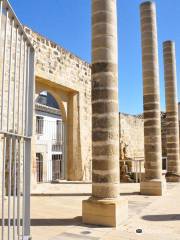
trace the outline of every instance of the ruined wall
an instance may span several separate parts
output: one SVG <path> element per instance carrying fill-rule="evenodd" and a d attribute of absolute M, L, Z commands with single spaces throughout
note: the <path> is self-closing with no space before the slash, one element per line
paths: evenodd
<path fill-rule="evenodd" d="M 144 139 L 143 122 L 143 118 L 141 115 L 139 116 L 132 115 L 120 113 L 119 115 L 120 133 L 120 158 L 123 158 L 123 152 L 122 154 L 123 149 L 121 148 L 126 148 L 126 158 L 133 158 L 144 157 Z"/>
<path fill-rule="evenodd" d="M 75 175 L 68 178 L 74 180 L 90 179 L 91 175 L 90 171 L 91 167 L 91 72 L 90 65 L 63 48 L 53 42 L 25 27 L 25 30 L 35 47 L 36 51 L 36 62 L 35 66 L 36 84 L 36 90 L 37 90 L 38 83 L 41 82 L 41 86 L 49 86 L 57 101 L 62 99 L 62 106 L 64 103 L 64 106 L 68 129 L 73 128 L 74 134 L 73 136 L 69 136 L 67 143 L 70 149 L 69 154 L 70 160 L 72 164 L 67 171 L 70 170 L 69 175 Z M 36 97 L 39 92 L 36 91 Z M 65 101 L 63 99 L 65 95 Z"/>
<path fill-rule="evenodd" d="M 135 158 L 144 157 L 144 137 L 143 120 L 143 116 L 141 115 L 132 115 L 120 113 L 119 115 L 120 125 L 120 146 L 121 152 L 123 147 L 127 148 L 126 149 L 126 158 Z M 161 124 L 162 144 L 162 156 L 166 158 L 166 114 L 162 112 L 161 115 Z M 124 155 L 122 154 L 120 153 L 120 155 Z"/>

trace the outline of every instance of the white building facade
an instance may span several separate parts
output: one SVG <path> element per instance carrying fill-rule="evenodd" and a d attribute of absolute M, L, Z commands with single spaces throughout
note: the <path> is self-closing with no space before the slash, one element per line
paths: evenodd
<path fill-rule="evenodd" d="M 35 105 L 36 123 L 36 134 L 35 138 L 36 144 L 36 176 L 37 182 L 54 182 L 65 179 L 65 152 L 64 148 L 65 134 L 64 124 L 58 106 L 53 98 L 44 91 L 38 98 Z M 50 101 L 50 104 L 47 102 Z"/>

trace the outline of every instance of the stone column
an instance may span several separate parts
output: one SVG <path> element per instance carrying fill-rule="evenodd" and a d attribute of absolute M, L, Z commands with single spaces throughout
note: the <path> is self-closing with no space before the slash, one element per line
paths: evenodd
<path fill-rule="evenodd" d="M 116 0 L 92 0 L 92 146 L 92 196 L 89 200 L 83 201 L 83 223 L 94 224 L 109 226 L 117 226 L 127 219 L 127 201 L 119 198 L 119 130 L 118 107 L 118 59 L 117 55 L 118 51 L 117 46 L 117 23 Z"/>
<path fill-rule="evenodd" d="M 165 183 L 165 179 L 162 178 L 162 164 L 161 141 L 161 123 L 160 102 L 159 79 L 158 49 L 157 34 L 156 12 L 156 8 L 155 3 L 149 1 L 141 4 L 140 10 L 141 12 L 141 22 L 142 44 L 142 53 L 143 75 L 143 84 L 144 106 L 144 140 L 145 162 L 145 179 L 141 182 L 140 187 L 141 194 L 150 195 L 162 195 L 164 192 L 166 184 Z"/>
<path fill-rule="evenodd" d="M 166 104 L 166 123 L 167 133 L 166 137 L 167 141 L 167 161 L 168 159 L 167 168 L 167 174 L 166 176 L 168 181 L 175 182 L 180 182 L 180 169 L 179 146 L 179 132 L 178 109 L 177 89 L 176 68 L 176 64 L 175 47 L 175 43 L 171 41 L 167 41 L 163 43 L 164 61 L 164 66 L 165 82 Z"/>

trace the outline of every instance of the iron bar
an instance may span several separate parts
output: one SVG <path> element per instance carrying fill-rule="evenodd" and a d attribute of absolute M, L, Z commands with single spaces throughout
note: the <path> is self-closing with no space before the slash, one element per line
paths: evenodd
<path fill-rule="evenodd" d="M 25 134 L 23 135 L 27 136 L 28 134 L 28 115 L 29 103 L 28 99 L 29 101 L 28 97 L 29 99 L 29 82 L 30 78 L 29 73 L 29 60 L 30 52 L 30 48 L 31 47 L 27 46 L 27 56 L 26 61 L 27 59 L 26 64 L 27 64 L 26 67 L 26 90 L 25 105 L 25 127 L 24 132 Z"/>
<path fill-rule="evenodd" d="M 13 102 L 13 132 L 15 132 L 15 120 L 16 104 L 16 86 L 17 70 L 17 57 L 18 53 L 17 55 L 18 43 L 18 27 L 16 27 L 16 33 L 15 48 L 15 56 L 14 71 L 14 87 Z"/>
<path fill-rule="evenodd" d="M 12 239 L 11 238 L 10 229 L 11 231 L 11 194 L 12 174 L 11 167 L 12 169 L 12 137 L 8 137 L 7 140 L 9 144 L 9 149 L 8 153 L 9 151 L 8 158 L 8 240 Z"/>
<path fill-rule="evenodd" d="M 18 89 L 18 99 L 17 114 L 17 133 L 19 133 L 20 119 L 20 97 L 21 81 L 21 74 L 22 70 L 21 72 L 22 65 L 21 67 L 22 57 L 22 47 L 23 37 L 21 33 L 20 38 L 20 48 L 19 63 L 19 74 Z"/>
<path fill-rule="evenodd" d="M 13 31 L 14 23 L 14 19 L 12 19 L 11 22 L 11 27 L 10 42 L 10 49 L 9 64 L 9 74 L 8 78 L 9 76 L 8 81 L 8 98 L 7 113 L 7 131 L 9 131 L 9 121 L 10 109 L 11 93 L 11 80 L 12 64 L 12 56 L 13 40 Z"/>
<path fill-rule="evenodd" d="M 6 54 L 7 38 L 8 22 L 8 15 L 9 11 L 7 9 L 6 14 L 6 19 L 5 28 L 4 41 L 3 56 L 3 63 L 2 78 L 2 82 L 1 97 L 1 131 L 3 128 L 3 120 L 4 104 L 4 88 L 6 69 Z"/>
<path fill-rule="evenodd" d="M 14 155 L 13 153 L 14 157 L 13 155 L 14 166 L 13 171 L 14 169 L 14 174 L 13 174 L 14 176 L 13 191 L 14 189 L 13 194 L 13 240 L 17 239 L 16 238 L 16 221 L 17 223 L 16 218 L 16 194 L 17 196 L 16 187 L 17 178 L 16 180 L 17 171 L 16 164 L 17 164 L 16 159 L 17 161 L 16 156 L 16 148 L 17 138 L 14 137 Z"/>
<path fill-rule="evenodd" d="M 21 141 L 22 140 L 18 139 L 18 162 L 17 160 L 18 164 L 18 168 L 17 181 L 17 230 L 18 240 L 20 240 L 20 203 L 21 191 L 20 187 L 21 185 L 20 181 L 21 169 Z"/>
<path fill-rule="evenodd" d="M 1 234 L 2 232 L 1 236 L 2 234 L 2 240 L 5 240 L 4 235 L 5 219 L 4 212 L 5 208 L 4 210 L 5 206 L 4 204 L 5 194 L 5 176 L 6 160 L 6 136 L 4 136 L 3 141 L 3 154 L 2 169 L 2 229 Z"/>
<path fill-rule="evenodd" d="M 22 92 L 22 117 L 21 115 L 22 119 L 21 118 L 22 122 L 22 127 L 21 132 L 22 130 L 22 135 L 25 135 L 24 128 L 25 114 L 24 110 L 25 112 L 25 101 L 26 93 L 25 95 L 26 83 L 26 71 L 27 57 L 26 59 L 27 55 L 27 47 L 25 39 L 24 40 L 24 53 L 23 64 L 24 62 L 23 67 L 23 77 Z"/>

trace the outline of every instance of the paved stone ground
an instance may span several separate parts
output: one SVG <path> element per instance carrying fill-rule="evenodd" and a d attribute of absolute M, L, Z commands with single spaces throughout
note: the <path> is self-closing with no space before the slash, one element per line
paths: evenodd
<path fill-rule="evenodd" d="M 180 184 L 168 184 L 168 192 L 166 196 L 160 197 L 156 197 L 142 196 L 138 194 L 139 190 L 139 184 L 121 184 L 121 189 L 122 197 L 128 198 L 129 202 L 129 219 L 126 225 L 122 226 L 117 229 L 83 225 L 81 222 L 81 208 L 82 200 L 88 197 L 87 189 L 91 190 L 90 187 L 86 185 L 82 185 L 82 189 L 73 194 L 66 192 L 64 196 L 62 194 L 58 196 L 32 196 L 32 207 L 31 211 L 32 219 L 32 240 L 70 240 L 74 239 L 89 240 L 154 240 L 180 240 Z M 142 229 L 142 233 L 137 235 L 136 231 L 138 228 Z M 87 196 L 82 196 L 83 192 L 85 192 Z M 74 184 L 74 189 L 77 187 Z"/>
<path fill-rule="evenodd" d="M 88 194 L 90 194 L 91 188 L 90 184 L 81 184 L 81 186 L 72 183 L 70 187 L 67 183 L 55 186 L 52 188 L 59 188 L 59 195 L 45 196 L 31 196 L 31 223 L 32 225 L 31 230 L 32 240 L 74 240 L 78 239 L 83 240 L 163 240 L 180 240 L 180 184 L 168 184 L 168 191 L 166 196 L 160 197 L 152 197 L 139 195 L 139 184 L 121 184 L 120 188 L 122 197 L 128 198 L 129 202 L 129 220 L 126 224 L 116 229 L 110 228 L 83 225 L 81 219 L 81 214 L 82 200 L 88 198 Z M 136 231 L 138 228 L 142 229 L 142 233 L 137 235 Z M 7 205 L 7 198 L 4 205 Z M 0 215 L 1 213 L 1 207 L 0 209 Z M 6 213 L 6 219 L 7 217 L 7 211 Z"/>

